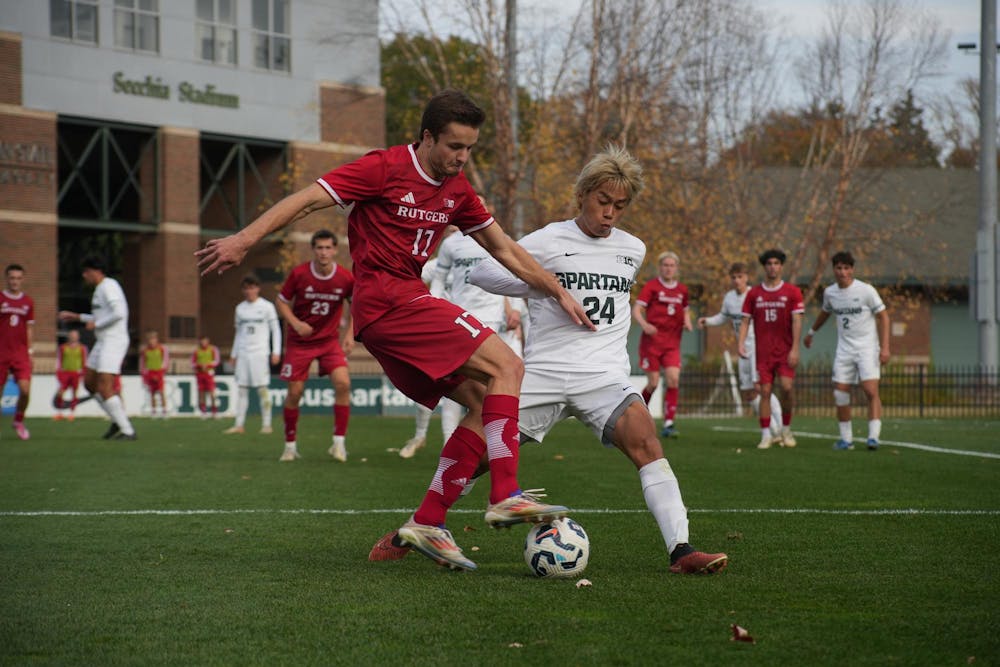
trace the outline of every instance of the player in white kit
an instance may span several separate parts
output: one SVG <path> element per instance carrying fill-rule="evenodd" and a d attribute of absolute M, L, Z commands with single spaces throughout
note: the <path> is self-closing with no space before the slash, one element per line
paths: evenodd
<path fill-rule="evenodd" d="M 91 256 L 84 259 L 82 275 L 85 283 L 95 288 L 91 302 L 91 314 L 60 311 L 58 316 L 61 321 L 83 321 L 87 329 L 95 332 L 96 341 L 87 358 L 85 366 L 84 383 L 97 402 L 112 420 L 112 424 L 104 435 L 104 439 L 135 440 L 136 435 L 120 397 L 115 390 L 115 379 L 121 372 L 121 367 L 129 348 L 130 340 L 128 329 L 129 308 L 121 284 L 106 275 L 107 267 L 103 258 Z"/>
<path fill-rule="evenodd" d="M 724 296 L 720 312 L 708 317 L 700 317 L 697 321 L 698 328 L 703 329 L 708 326 L 719 326 L 729 322 L 733 328 L 737 341 L 743 317 L 742 312 L 744 301 L 749 290 L 749 273 L 746 263 L 733 263 L 730 268 L 729 273 L 733 289 L 727 292 Z M 760 406 L 759 379 L 756 368 L 755 343 L 752 322 L 747 335 L 747 347 L 750 355 L 746 358 L 738 356 L 738 382 L 740 392 L 755 414 L 759 415 Z M 770 428 L 774 439 L 780 438 L 781 428 L 781 411 L 780 402 L 776 395 L 772 394 L 770 402 L 771 408 L 771 417 Z"/>
<path fill-rule="evenodd" d="M 802 341 L 807 349 L 811 346 L 814 335 L 832 315 L 836 320 L 838 339 L 833 368 L 834 395 L 839 429 L 839 440 L 832 446 L 839 451 L 853 449 L 850 397 L 851 385 L 860 384 L 868 400 L 868 434 L 866 442 L 868 450 L 877 450 L 880 436 L 882 407 L 879 392 L 880 366 L 888 362 L 890 355 L 889 341 L 890 321 L 885 304 L 873 286 L 854 277 L 854 259 L 850 252 L 842 251 L 833 255 L 832 262 L 836 282 L 824 289 L 822 310 Z"/>
<path fill-rule="evenodd" d="M 282 342 L 280 323 L 275 306 L 269 301 L 260 297 L 260 283 L 254 275 L 246 275 L 241 282 L 241 290 L 245 300 L 235 307 L 235 336 L 230 354 L 231 362 L 235 363 L 234 377 L 238 386 L 235 425 L 225 431 L 226 435 L 243 433 L 249 402 L 249 388 L 256 387 L 262 418 L 261 434 L 272 434 L 271 400 L 269 392 L 270 366 L 277 364 L 280 358 Z"/>
<path fill-rule="evenodd" d="M 523 439 L 541 442 L 555 424 L 573 415 L 589 428 L 605 446 L 619 448 L 637 467 L 646 502 L 660 529 L 669 554 L 671 573 L 711 573 L 723 569 L 729 560 L 725 554 L 702 554 L 688 544 L 688 521 L 677 479 L 664 455 L 653 420 L 642 397 L 631 384 L 627 340 L 631 320 L 630 291 L 647 250 L 643 241 L 617 228 L 627 206 L 643 187 L 640 164 L 625 150 L 612 146 L 595 156 L 580 173 L 575 190 L 580 212 L 575 219 L 552 223 L 518 241 L 547 270 L 553 272 L 568 291 L 582 304 L 598 331 L 591 332 L 574 325 L 553 300 L 533 290 L 494 261 L 483 262 L 471 273 L 470 281 L 489 291 L 527 299 L 530 327 L 525 347 L 525 375 L 522 383 L 519 428 Z"/>

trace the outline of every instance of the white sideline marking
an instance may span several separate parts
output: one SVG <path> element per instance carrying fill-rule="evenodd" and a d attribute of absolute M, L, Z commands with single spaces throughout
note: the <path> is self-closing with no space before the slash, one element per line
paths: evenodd
<path fill-rule="evenodd" d="M 218 509 L 164 510 L 151 509 L 145 510 L 117 510 L 71 511 L 48 510 L 32 511 L 0 511 L 0 517 L 64 517 L 147 516 L 186 516 L 276 514 L 347 515 L 412 514 L 415 509 L 409 508 L 394 509 L 239 509 L 232 510 Z M 809 514 L 859 516 L 897 516 L 901 515 L 924 516 L 954 515 L 959 516 L 1000 515 L 1000 510 L 976 509 L 953 510 L 906 508 L 902 509 L 842 510 L 814 508 L 697 508 L 688 509 L 688 513 L 711 514 Z M 574 514 L 630 514 L 647 513 L 648 509 L 634 509 L 587 508 L 570 510 Z M 452 514 L 482 514 L 482 509 L 451 509 Z"/>
<path fill-rule="evenodd" d="M 880 440 L 880 445 L 889 445 L 926 451 L 940 453 L 987 458 L 1000 459 L 1000 454 L 988 452 L 952 449 L 914 443 L 886 440 Z M 793 430 L 793 435 L 828 440 L 836 440 L 838 436 L 834 435 Z M 718 431 L 735 432 L 760 433 L 760 429 L 744 428 L 721 426 L 713 426 L 712 430 Z M 865 439 L 859 438 L 854 438 L 854 442 L 865 443 Z"/>

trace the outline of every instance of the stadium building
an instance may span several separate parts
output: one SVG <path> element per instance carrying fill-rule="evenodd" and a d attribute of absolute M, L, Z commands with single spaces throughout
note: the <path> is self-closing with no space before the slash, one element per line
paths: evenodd
<path fill-rule="evenodd" d="M 92 252 L 104 254 L 126 290 L 131 310 L 133 349 L 145 330 L 155 329 L 167 340 L 177 361 L 185 361 L 203 331 L 227 352 L 232 336 L 233 307 L 240 299 L 239 280 L 248 269 L 257 272 L 265 285 L 264 296 L 273 299 L 285 268 L 307 257 L 310 230 L 327 225 L 344 238 L 346 217 L 333 207 L 254 250 L 240 267 L 220 276 L 199 277 L 193 252 L 210 238 L 226 235 L 243 227 L 285 193 L 302 187 L 329 169 L 384 144 L 385 99 L 379 83 L 378 3 L 332 0 L 5 0 L 0 17 L 0 234 L 3 264 L 18 262 L 26 268 L 26 291 L 36 299 L 35 372 L 52 372 L 58 337 L 57 310 L 89 311 L 89 294 L 80 277 L 80 259 Z M 345 242 L 338 261 L 350 265 Z"/>

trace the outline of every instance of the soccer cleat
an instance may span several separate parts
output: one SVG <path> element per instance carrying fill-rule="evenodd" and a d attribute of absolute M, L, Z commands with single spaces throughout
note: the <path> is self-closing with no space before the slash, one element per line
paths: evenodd
<path fill-rule="evenodd" d="M 866 446 L 869 451 L 874 451 L 878 450 L 879 446 L 879 441 L 874 438 L 868 438 L 866 442 Z"/>
<path fill-rule="evenodd" d="M 58 413 L 53 416 L 53 421 L 60 421 L 64 418 L 62 414 L 58 414 Z"/>
<path fill-rule="evenodd" d="M 769 449 L 774 442 L 780 442 L 780 439 L 774 439 L 769 435 L 763 435 L 760 441 L 757 445 L 757 449 Z"/>
<path fill-rule="evenodd" d="M 118 432 L 110 439 L 118 441 L 137 441 L 137 436 L 134 432 L 131 434 L 127 434 L 123 432 Z"/>
<path fill-rule="evenodd" d="M 240 426 L 233 426 L 223 431 L 223 433 L 228 435 L 233 434 L 242 434 L 245 432 L 244 427 Z"/>
<path fill-rule="evenodd" d="M 489 506 L 485 515 L 485 521 L 494 528 L 507 527 L 521 523 L 535 523 L 546 522 L 565 517 L 569 510 L 565 506 L 542 503 L 539 499 L 545 497 L 544 489 L 531 489 L 507 498 Z"/>
<path fill-rule="evenodd" d="M 833 449 L 842 451 L 847 450 L 853 450 L 854 446 L 852 442 L 840 439 L 833 444 Z"/>
<path fill-rule="evenodd" d="M 680 558 L 674 563 L 670 565 L 670 572 L 680 574 L 712 574 L 720 571 L 726 567 L 728 563 L 728 555 L 721 553 L 709 554 L 697 551 L 694 551 Z"/>
<path fill-rule="evenodd" d="M 102 436 L 103 439 L 111 439 L 115 437 L 120 431 L 119 427 L 116 422 L 112 422 L 108 429 Z"/>
<path fill-rule="evenodd" d="M 290 462 L 295 460 L 301 458 L 297 450 L 297 448 L 295 444 L 290 445 L 286 444 L 283 453 L 279 459 L 280 462 Z"/>
<path fill-rule="evenodd" d="M 25 426 L 23 422 L 18 421 L 13 423 L 13 428 L 19 439 L 26 441 L 30 438 L 30 433 Z"/>
<path fill-rule="evenodd" d="M 792 448 L 796 446 L 797 442 L 790 428 L 791 427 L 783 427 L 781 435 L 781 440 L 780 445 L 783 447 Z"/>
<path fill-rule="evenodd" d="M 679 436 L 679 433 L 673 424 L 665 424 L 661 430 L 660 435 L 662 437 L 669 438 L 674 437 L 674 438 Z"/>
<path fill-rule="evenodd" d="M 407 555 L 412 547 L 408 544 L 404 543 L 398 538 L 398 531 L 394 530 L 380 538 L 376 544 L 372 547 L 368 557 L 368 561 L 382 561 L 397 560 L 401 559 Z"/>
<path fill-rule="evenodd" d="M 271 426 L 270 425 L 266 425 L 261 427 L 260 432 L 262 434 L 272 434 L 273 430 Z"/>
<path fill-rule="evenodd" d="M 400 540 L 414 549 L 443 566 L 452 569 L 473 570 L 477 568 L 476 564 L 462 555 L 462 551 L 455 542 L 450 532 L 446 529 L 433 526 L 418 524 L 411 518 L 397 531 Z"/>
<path fill-rule="evenodd" d="M 346 462 L 348 457 L 345 443 L 342 439 L 338 439 L 335 437 L 332 445 L 328 450 L 328 454 L 336 460 L 340 462 Z"/>
<path fill-rule="evenodd" d="M 406 442 L 399 452 L 399 456 L 405 459 L 413 458 L 417 451 L 425 446 L 426 438 L 424 437 L 413 437 Z"/>

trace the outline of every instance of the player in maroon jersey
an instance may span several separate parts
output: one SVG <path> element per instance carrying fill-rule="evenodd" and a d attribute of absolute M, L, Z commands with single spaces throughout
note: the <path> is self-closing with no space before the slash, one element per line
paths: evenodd
<path fill-rule="evenodd" d="M 760 255 L 759 260 L 764 269 L 765 280 L 749 290 L 743 304 L 743 314 L 738 343 L 740 356 L 747 357 L 746 340 L 751 320 L 754 328 L 757 370 L 760 382 L 761 402 L 759 415 L 762 435 L 758 448 L 767 449 L 775 442 L 770 435 L 770 397 L 776 379 L 779 387 L 778 395 L 782 410 L 782 430 L 780 439 L 776 440 L 782 447 L 793 447 L 797 444 L 790 428 L 794 403 L 794 384 L 795 370 L 800 358 L 799 344 L 804 310 L 803 296 L 799 288 L 782 280 L 782 270 L 787 256 L 782 250 L 770 249 Z"/>
<path fill-rule="evenodd" d="M 285 351 L 279 376 L 289 384 L 284 404 L 285 449 L 279 461 L 293 461 L 299 457 L 296 439 L 300 403 L 312 361 L 317 360 L 319 376 L 329 375 L 335 392 L 332 446 L 327 451 L 336 461 L 347 462 L 345 438 L 350 412 L 350 380 L 346 358 L 354 346 L 351 322 L 347 322 L 341 345 L 341 319 L 344 301 L 351 299 L 354 287 L 354 276 L 334 261 L 337 250 L 337 238 L 331 231 L 323 229 L 314 233 L 311 240 L 313 260 L 297 266 L 290 272 L 275 303 L 279 315 L 288 325 Z"/>
<path fill-rule="evenodd" d="M 313 211 L 333 205 L 350 206 L 348 237 L 356 281 L 352 306 L 355 335 L 376 358 L 391 381 L 407 396 L 431 408 L 445 395 L 470 409 L 443 449 L 436 474 L 416 514 L 399 531 L 400 538 L 440 564 L 459 569 L 475 569 L 444 527 L 447 510 L 476 469 L 456 462 L 488 457 L 492 483 L 486 521 L 496 527 L 524 521 L 541 521 L 566 515 L 566 507 L 546 504 L 521 489 L 517 477 L 519 445 L 518 406 L 523 363 L 498 336 L 469 313 L 443 299 L 431 297 L 420 277 L 421 268 L 440 243 L 443 231 L 449 223 L 470 235 L 504 266 L 533 287 L 553 297 L 575 324 L 595 329 L 581 305 L 546 271 L 496 224 L 462 173 L 486 116 L 482 110 L 462 91 L 446 90 L 434 95 L 423 111 L 418 142 L 374 151 L 325 175 L 315 183 L 282 200 L 232 237 L 211 240 L 196 255 L 203 273 L 225 270 L 240 263 L 249 249 L 262 238 Z M 469 449 L 477 456 L 459 455 Z"/>
<path fill-rule="evenodd" d="M 664 375 L 664 424 L 660 435 L 664 437 L 677 436 L 674 424 L 678 402 L 681 361 L 680 345 L 683 332 L 693 330 L 689 309 L 688 287 L 677 280 L 679 258 L 677 254 L 667 251 L 658 255 L 658 276 L 644 285 L 637 298 L 632 311 L 633 317 L 642 329 L 639 345 L 640 366 L 647 375 L 647 383 L 641 394 L 648 404 L 659 383 L 661 367 Z"/>
<path fill-rule="evenodd" d="M 24 268 L 18 264 L 10 264 L 5 268 L 6 289 L 0 291 L 0 391 L 6 383 L 8 375 L 12 375 L 17 384 L 19 392 L 14 414 L 13 427 L 20 440 L 29 440 L 30 434 L 24 424 L 25 411 L 29 402 L 32 371 L 32 342 L 34 318 L 34 303 L 32 298 L 22 291 L 24 276 Z"/>

